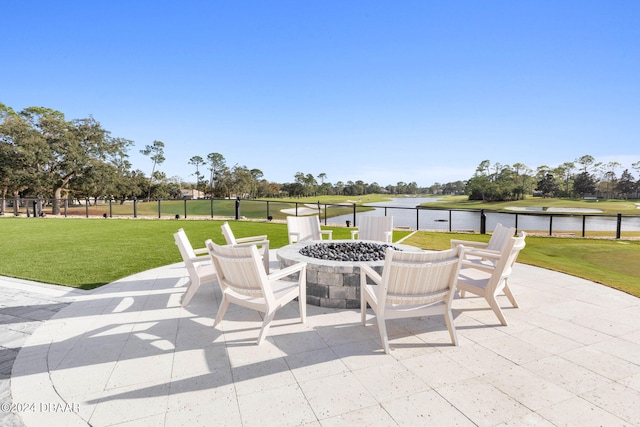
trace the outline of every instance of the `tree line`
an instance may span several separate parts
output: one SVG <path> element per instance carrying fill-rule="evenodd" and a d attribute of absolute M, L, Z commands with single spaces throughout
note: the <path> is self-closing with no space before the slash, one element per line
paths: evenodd
<path fill-rule="evenodd" d="M 261 170 L 240 165 L 228 166 L 222 153 L 213 152 L 203 157 L 199 155 L 192 156 L 188 162 L 194 169 L 195 180 L 185 181 L 179 176 L 167 177 L 161 168 L 165 158 L 163 141 L 156 140 L 139 151 L 151 160 L 149 174 L 131 166 L 128 153 L 134 143 L 128 139 L 114 136 L 92 117 L 67 120 L 62 112 L 43 107 L 29 107 L 17 112 L 0 102 L 0 212 L 8 199 L 32 198 L 52 199 L 53 214 L 59 214 L 61 200 L 68 199 L 142 199 L 148 200 L 190 197 L 198 198 L 205 197 L 226 198 L 298 197 L 324 195 L 338 195 L 357 196 L 376 193 L 399 194 L 467 194 L 470 199 L 490 201 L 519 199 L 532 194 L 547 197 L 571 197 L 638 198 L 640 183 L 627 169 L 618 177 L 619 162 L 602 163 L 587 155 L 557 167 L 539 166 L 535 171 L 521 163 L 506 165 L 483 160 L 469 180 L 434 184 L 428 187 L 420 187 L 414 182 L 382 186 L 376 182 L 366 183 L 361 180 L 331 183 L 325 173 L 313 174 L 296 171 L 291 182 L 279 183 L 266 180 Z M 640 162 L 633 163 L 633 169 L 640 172 Z"/>
<path fill-rule="evenodd" d="M 535 195 L 543 197 L 578 198 L 590 197 L 607 199 L 616 198 L 621 199 L 638 198 L 640 190 L 640 179 L 636 179 L 628 169 L 624 169 L 619 176 L 618 173 L 622 166 L 619 162 L 598 162 L 592 155 L 583 155 L 574 161 L 566 162 L 556 167 L 538 166 L 535 171 L 521 163 L 506 165 L 485 160 L 480 163 L 472 177 L 466 182 L 466 192 L 471 200 L 495 201 L 523 199 L 527 195 Z M 640 173 L 640 161 L 631 164 L 633 170 Z"/>
<path fill-rule="evenodd" d="M 18 112 L 0 102 L 0 213 L 5 208 L 7 199 L 33 198 L 42 199 L 52 199 L 53 213 L 60 214 L 60 202 L 65 199 L 118 199 L 123 202 L 128 199 L 149 199 L 182 198 L 188 189 L 195 190 L 204 196 L 227 197 L 238 194 L 255 196 L 268 193 L 272 194 L 278 190 L 262 179 L 262 171 L 238 165 L 227 167 L 223 156 L 218 153 L 210 153 L 205 160 L 198 156 L 192 157 L 188 163 L 196 167 L 196 184 L 186 183 L 179 176 L 168 177 L 160 168 L 165 159 L 163 142 L 158 140 L 139 151 L 150 159 L 151 167 L 149 175 L 139 169 L 134 169 L 129 160 L 129 151 L 134 144 L 131 140 L 114 136 L 92 117 L 68 120 L 62 112 L 44 107 L 28 107 Z M 208 181 L 199 170 L 206 165 L 210 169 Z"/>
<path fill-rule="evenodd" d="M 321 173 L 317 176 L 296 172 L 291 183 L 278 183 L 264 179 L 262 170 L 239 165 L 228 166 L 222 153 L 212 152 L 205 156 L 195 155 L 188 162 L 194 169 L 193 180 L 186 181 L 178 176 L 168 177 L 161 168 L 165 159 L 165 143 L 157 139 L 139 151 L 151 160 L 148 174 L 141 170 L 133 168 L 129 160 L 129 151 L 134 144 L 131 140 L 114 136 L 92 117 L 68 120 L 62 112 L 44 107 L 29 107 L 17 112 L 0 102 L 0 181 L 1 211 L 8 199 L 30 198 L 52 199 L 54 215 L 60 213 L 60 200 L 115 199 L 123 202 L 128 199 L 159 199 L 191 197 L 239 197 L 248 198 L 271 197 L 299 197 L 323 194 L 332 195 L 359 195 L 371 193 L 412 194 L 425 193 L 428 189 L 418 187 L 415 182 L 407 183 L 402 182 L 384 187 L 375 182 L 370 184 L 360 181 L 328 183 L 326 174 Z M 460 181 L 449 185 L 451 191 L 464 192 L 464 183 Z"/>

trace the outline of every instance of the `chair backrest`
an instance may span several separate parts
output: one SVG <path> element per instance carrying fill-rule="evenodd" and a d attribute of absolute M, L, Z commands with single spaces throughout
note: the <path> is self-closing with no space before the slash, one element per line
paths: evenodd
<path fill-rule="evenodd" d="M 503 247 L 499 259 L 496 261 L 492 275 L 486 290 L 494 289 L 501 290 L 504 280 L 510 276 L 514 265 L 520 252 L 526 245 L 525 241 L 526 233 L 521 231 L 516 237 L 509 237 Z"/>
<path fill-rule="evenodd" d="M 393 216 L 375 216 L 365 215 L 359 217 L 358 232 L 359 239 L 364 240 L 371 240 L 387 242 L 388 240 L 387 233 L 393 231 Z"/>
<path fill-rule="evenodd" d="M 254 298 L 259 297 L 263 297 L 268 301 L 273 301 L 274 297 L 268 285 L 268 278 L 264 269 L 260 255 L 255 245 L 243 246 L 221 246 L 214 243 L 210 240 L 207 240 L 206 245 L 213 260 L 218 277 L 218 281 L 222 289 L 229 288 L 239 294 Z"/>
<path fill-rule="evenodd" d="M 289 243 L 291 244 L 297 241 L 314 240 L 321 240 L 320 225 L 319 217 L 316 215 L 311 216 L 304 216 L 300 217 L 292 216 L 287 216 L 287 225 L 289 236 Z M 298 233 L 297 235 L 292 233 Z"/>
<path fill-rule="evenodd" d="M 428 304 L 447 299 L 453 299 L 459 271 L 461 255 L 464 250 L 461 246 L 456 248 L 444 251 L 424 252 L 397 251 L 391 248 L 387 249 L 382 275 L 382 285 L 378 289 L 378 297 L 380 301 L 386 300 L 386 304 L 403 305 L 409 305 Z"/>
<path fill-rule="evenodd" d="M 190 243 L 186 234 L 181 227 L 178 232 L 174 233 L 174 237 L 175 243 L 178 247 L 183 260 L 187 266 L 189 268 L 193 263 L 192 259 L 196 257 L 196 255 L 191 244 Z"/>
<path fill-rule="evenodd" d="M 507 239 L 514 236 L 516 231 L 515 227 L 506 227 L 499 223 L 498 223 L 495 228 L 488 243 L 488 245 L 486 249 L 498 251 L 501 251 Z"/>
<path fill-rule="evenodd" d="M 228 223 L 228 222 L 225 221 L 223 225 L 221 226 L 222 232 L 228 245 L 235 245 L 238 243 L 237 242 L 233 233 Z"/>

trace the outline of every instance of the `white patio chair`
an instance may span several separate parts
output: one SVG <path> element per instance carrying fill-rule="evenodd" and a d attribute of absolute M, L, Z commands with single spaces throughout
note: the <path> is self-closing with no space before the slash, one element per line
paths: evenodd
<path fill-rule="evenodd" d="M 503 247 L 510 237 L 514 236 L 516 232 L 516 227 L 505 227 L 499 222 L 491 235 L 489 242 L 480 242 L 464 240 L 454 239 L 451 240 L 451 247 L 454 248 L 459 245 L 465 245 L 465 256 L 467 260 L 482 263 L 482 262 L 492 264 L 496 254 L 499 255 Z M 489 257 L 484 256 L 485 253 L 491 253 Z"/>
<path fill-rule="evenodd" d="M 464 250 L 463 246 L 444 251 L 422 252 L 395 251 L 392 247 L 387 249 L 382 275 L 366 264 L 360 264 L 361 324 L 366 325 L 367 302 L 375 314 L 382 344 L 386 354 L 390 351 L 385 322 L 388 319 L 425 316 L 439 314 L 444 316 L 453 346 L 458 344 L 451 308 L 452 302 L 456 288 L 456 283 Z M 367 284 L 367 277 L 375 284 Z"/>
<path fill-rule="evenodd" d="M 380 241 L 388 243 L 392 243 L 393 225 L 393 216 L 366 216 L 364 215 L 359 217 L 358 229 L 350 231 L 352 240 L 356 239 Z"/>
<path fill-rule="evenodd" d="M 278 309 L 298 297 L 301 322 L 306 323 L 306 263 L 299 263 L 267 275 L 262 263 L 256 246 L 220 246 L 207 239 L 206 243 L 218 274 L 218 282 L 222 291 L 222 300 L 214 324 L 214 328 L 221 322 L 230 303 L 237 304 L 264 313 L 264 318 L 257 342 L 258 346 L 263 342 L 267 334 L 271 323 Z M 297 281 L 281 280 L 285 277 L 298 274 Z"/>
<path fill-rule="evenodd" d="M 227 244 L 234 246 L 239 246 L 256 245 L 262 258 L 265 269 L 268 275 L 270 270 L 269 263 L 269 240 L 267 239 L 267 235 L 263 235 L 240 238 L 235 238 L 234 234 L 229 225 L 228 222 L 225 221 L 221 228 Z"/>
<path fill-rule="evenodd" d="M 508 237 L 499 254 L 486 252 L 482 255 L 494 264 L 484 264 L 468 260 L 463 260 L 458 280 L 458 289 L 463 299 L 467 292 L 483 297 L 488 303 L 500 321 L 502 325 L 507 325 L 506 319 L 496 299 L 497 295 L 504 292 L 514 308 L 518 308 L 517 302 L 508 284 L 508 280 L 520 251 L 525 247 L 526 232 L 520 232 L 517 237 Z"/>
<path fill-rule="evenodd" d="M 509 237 L 513 237 L 516 231 L 515 227 L 505 227 L 499 222 L 491 235 L 489 242 L 481 242 L 465 240 L 451 239 L 451 247 L 453 248 L 458 245 L 464 245 L 467 252 L 472 251 L 475 249 L 479 249 L 498 252 L 501 250 L 503 245 Z"/>
<path fill-rule="evenodd" d="M 319 218 L 316 214 L 312 216 L 303 216 L 299 217 L 295 216 L 287 216 L 287 223 L 289 242 L 291 244 L 302 241 L 309 240 L 322 240 L 322 236 L 324 235 L 328 236 L 328 240 L 332 240 L 332 230 L 321 230 Z"/>
<path fill-rule="evenodd" d="M 183 260 L 189 276 L 189 280 L 186 292 L 181 303 L 182 307 L 186 307 L 200 286 L 205 283 L 213 283 L 216 278 L 216 273 L 211 259 L 208 255 L 208 248 L 203 248 L 193 249 L 191 244 L 183 229 L 181 227 L 174 235 L 175 244 L 177 245 Z"/>

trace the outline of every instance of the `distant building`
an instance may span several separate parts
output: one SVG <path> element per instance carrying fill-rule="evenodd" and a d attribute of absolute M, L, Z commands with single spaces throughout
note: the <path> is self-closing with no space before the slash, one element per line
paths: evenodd
<path fill-rule="evenodd" d="M 192 189 L 182 189 L 181 192 L 181 197 L 184 199 L 197 199 L 204 198 L 205 194 L 201 191 Z"/>

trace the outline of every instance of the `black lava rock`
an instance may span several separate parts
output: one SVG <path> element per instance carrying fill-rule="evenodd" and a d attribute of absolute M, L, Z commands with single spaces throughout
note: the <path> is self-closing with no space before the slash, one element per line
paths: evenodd
<path fill-rule="evenodd" d="M 379 261 L 385 259 L 385 250 L 390 247 L 396 250 L 401 250 L 391 245 L 368 242 L 363 242 L 355 241 L 353 242 L 327 243 L 322 243 L 312 244 L 303 248 L 298 252 L 302 255 L 318 259 L 338 261 L 348 261 L 352 262 L 363 261 Z"/>

